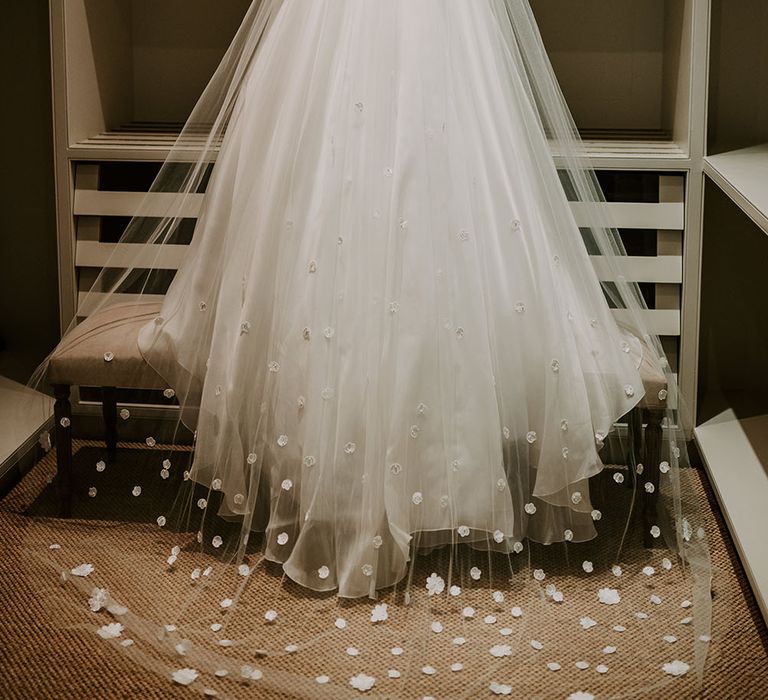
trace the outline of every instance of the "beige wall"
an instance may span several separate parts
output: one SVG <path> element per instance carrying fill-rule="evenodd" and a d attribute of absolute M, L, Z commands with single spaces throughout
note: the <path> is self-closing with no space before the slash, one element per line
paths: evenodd
<path fill-rule="evenodd" d="M 0 374 L 24 382 L 58 340 L 57 278 L 49 36 L 48 31 L 48 5 L 46 0 L 3 0 L 0 18 L 0 78 L 2 86 L 2 108 L 0 112 L 0 132 L 4 135 L 0 160 L 0 337 L 6 349 L 0 349 Z"/>

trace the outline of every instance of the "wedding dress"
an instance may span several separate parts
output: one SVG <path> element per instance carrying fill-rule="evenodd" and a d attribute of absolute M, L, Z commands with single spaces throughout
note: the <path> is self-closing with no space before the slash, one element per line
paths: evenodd
<path fill-rule="evenodd" d="M 666 381 L 666 412 L 658 487 L 658 518 L 653 537 L 687 573 L 697 618 L 688 661 L 701 671 L 709 632 L 707 543 L 684 483 L 688 466 L 678 414 L 681 400 L 658 338 L 648 332 L 638 287 L 621 273 L 622 242 L 600 205 L 601 193 L 555 81 L 527 2 L 501 1 L 268 0 L 255 2 L 152 187 L 152 193 L 176 192 L 160 218 L 134 217 L 120 242 L 144 244 L 143 258 L 102 273 L 93 288 L 91 314 L 120 311 L 147 315 L 137 340 L 148 370 L 161 377 L 180 409 L 145 438 L 161 478 L 177 467 L 169 450 L 187 427 L 195 436 L 175 509 L 158 512 L 157 524 L 183 547 L 159 558 L 160 567 L 189 570 L 195 592 L 181 597 L 174 624 L 136 612 L 142 605 L 117 598 L 106 571 L 102 579 L 123 628 L 167 659 L 175 681 L 213 689 L 225 679 L 220 638 L 199 626 L 221 607 L 230 622 L 277 603 L 249 598 L 261 562 L 273 562 L 304 591 L 327 592 L 331 599 L 370 597 L 390 601 L 374 608 L 368 633 L 372 649 L 385 637 L 402 649 L 431 642 L 443 625 L 429 611 L 441 595 L 466 622 L 474 594 L 525 601 L 559 603 L 568 572 L 602 604 L 617 604 L 616 581 L 647 579 L 651 550 L 620 568 L 640 526 L 631 481 L 642 491 L 642 464 L 607 472 L 604 446 L 614 439 L 619 460 L 627 457 L 627 444 L 614 425 L 647 396 L 639 367 L 650 358 Z M 349 679 L 282 665 L 282 655 L 313 647 L 327 633 L 279 633 L 275 624 L 243 634 L 231 674 L 297 695 L 338 697 L 353 690 L 399 696 L 372 667 Z M 164 265 L 192 204 L 199 207 L 194 234 L 170 286 Z M 422 559 L 437 567 L 418 581 Z M 93 599 L 93 582 L 72 578 Z M 664 674 L 648 654 L 656 684 Z M 138 585 L 135 595 L 152 598 L 152 588 Z M 599 279 L 589 253 L 603 259 Z M 424 615 L 427 633 L 409 626 Z M 489 661 L 513 653 L 492 648 Z M 285 596 L 274 580 L 274 602 Z"/>

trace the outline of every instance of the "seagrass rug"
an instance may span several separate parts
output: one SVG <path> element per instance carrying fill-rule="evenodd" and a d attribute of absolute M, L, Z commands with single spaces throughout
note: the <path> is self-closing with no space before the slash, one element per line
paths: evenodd
<path fill-rule="evenodd" d="M 47 698 L 190 698 L 197 694 L 135 664 L 130 657 L 97 637 L 87 606 L 60 604 L 61 591 L 55 573 L 34 570 L 34 564 L 22 563 L 24 542 L 55 542 L 76 549 L 85 537 L 98 560 L 95 565 L 123 574 L 127 582 L 142 574 L 132 563 L 164 551 L 163 535 L 151 526 L 156 512 L 148 503 L 129 499 L 119 521 L 105 519 L 100 503 L 111 503 L 110 511 L 140 470 L 142 452 L 139 445 L 121 444 L 130 467 L 92 487 L 93 473 L 86 481 L 76 479 L 77 499 L 73 519 L 65 524 L 56 517 L 56 499 L 52 481 L 56 467 L 53 451 L 40 461 L 0 504 L 0 697 L 12 699 Z M 705 514 L 713 567 L 713 629 L 703 691 L 698 692 L 693 674 L 665 681 L 644 696 L 654 698 L 768 698 L 768 633 L 710 489 L 700 471 L 694 480 L 701 510 Z M 622 670 L 589 677 L 589 689 L 598 699 L 636 697 L 625 692 L 633 675 L 644 673 L 640 665 L 634 668 L 631 659 L 643 657 L 650 639 L 663 634 L 661 629 L 621 640 Z M 515 698 L 565 698 L 585 683 L 573 665 L 545 677 L 535 665 L 522 663 L 515 667 Z M 490 697 L 481 666 L 473 670 L 473 658 L 470 652 L 462 660 L 463 674 L 440 673 L 431 680 L 430 692 L 435 698 Z M 284 599 L 273 603 L 302 607 L 297 611 L 307 626 L 338 604 L 334 596 L 304 592 L 287 581 Z M 339 677 L 350 675 L 350 659 L 332 657 L 322 645 L 293 660 L 292 669 L 312 677 L 320 672 Z M 354 629 L 364 630 L 371 604 L 346 600 L 343 610 L 351 631 L 347 643 L 366 643 L 354 637 Z M 85 465 L 93 465 L 103 454 L 103 443 L 78 440 L 75 444 L 75 473 L 83 475 Z M 599 655 L 602 641 L 587 641 L 574 629 L 572 642 L 582 656 Z M 237 696 L 259 698 L 290 697 L 255 686 L 240 688 Z M 577 578 L 562 585 L 569 602 L 587 595 Z M 264 577 L 265 590 L 273 590 L 279 567 L 266 567 L 257 574 Z M 408 692 L 382 690 L 385 697 L 422 697 L 416 686 Z M 449 667 L 455 657 L 438 658 L 433 654 L 429 661 L 437 668 Z M 565 634 L 554 628 L 535 630 L 539 640 Z M 647 591 L 622 591 L 623 600 L 640 599 Z M 99 488 L 101 499 L 88 499 L 87 488 Z M 420 574 L 429 575 L 430 559 L 425 556 Z M 675 582 L 669 582 L 664 596 L 675 597 Z M 50 588 L 39 587 L 49 574 Z M 169 482 L 167 497 L 177 488 Z"/>

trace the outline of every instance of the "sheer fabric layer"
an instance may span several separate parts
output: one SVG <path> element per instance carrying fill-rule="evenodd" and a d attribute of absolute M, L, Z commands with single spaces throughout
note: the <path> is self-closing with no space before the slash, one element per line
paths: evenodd
<path fill-rule="evenodd" d="M 145 357 L 177 387 L 185 385 L 167 361 L 172 357 L 200 391 L 193 479 L 208 486 L 217 479 L 224 497 L 221 514 L 251 517 L 268 500 L 267 554 L 304 586 L 355 597 L 400 580 L 406 572 L 411 535 L 419 531 L 422 544 L 463 540 L 485 544 L 497 532 L 495 547 L 505 552 L 527 536 L 542 543 L 595 536 L 587 479 L 602 468 L 596 443 L 644 395 L 629 337 L 615 325 L 552 164 L 542 167 L 549 144 L 526 127 L 534 117 L 520 77 L 508 72 L 505 47 L 491 8 L 428 2 L 419 4 L 343 3 L 288 4 L 284 7 L 246 77 L 218 159 L 188 258 L 166 297 L 159 319 L 146 325 L 139 342 Z M 535 504 L 535 518 L 523 508 Z"/>

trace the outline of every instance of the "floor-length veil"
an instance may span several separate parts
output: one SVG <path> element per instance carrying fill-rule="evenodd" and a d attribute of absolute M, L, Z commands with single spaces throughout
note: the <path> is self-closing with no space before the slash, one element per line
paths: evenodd
<path fill-rule="evenodd" d="M 638 284 L 624 276 L 624 249 L 551 68 L 527 1 L 444 2 L 255 1 L 108 263 L 78 307 L 77 318 L 30 383 L 40 387 L 67 381 L 64 358 L 80 349 L 79 378 L 93 368 L 94 384 L 161 391 L 179 406 L 124 408 L 119 427 L 144 442 L 92 467 L 106 478 L 138 459 L 152 476 L 104 507 L 116 519 L 130 499 L 143 499 L 154 548 L 133 551 L 112 571 L 95 535 L 90 549 L 51 551 L 30 534 L 29 551 L 62 572 L 62 598 L 78 592 L 101 635 L 168 680 L 225 697 L 274 692 L 299 697 L 340 697 L 360 691 L 387 697 L 472 697 L 515 689 L 523 667 L 549 673 L 574 661 L 579 635 L 597 625 L 615 672 L 622 672 L 620 634 L 657 635 L 627 668 L 627 695 L 663 686 L 691 666 L 702 677 L 710 633 L 710 566 L 704 530 L 693 498 L 685 435 L 686 408 L 658 337 L 650 332 Z M 664 415 L 657 447 L 632 455 L 634 439 L 614 424 L 644 400 Z M 103 330 L 118 328 L 139 349 L 130 358 L 97 343 Z M 649 396 L 641 372 L 650 365 L 664 388 Z M 671 655 L 654 626 L 675 631 L 677 646 Z M 60 528 L 82 527 L 76 501 L 89 498 L 87 487 L 75 493 L 74 519 Z M 545 644 L 536 638 L 543 628 L 570 630 Z M 652 523 L 640 517 L 650 494 L 654 496 Z M 188 219 L 197 219 L 191 241 L 183 233 Z M 588 661 L 601 674 L 602 656 Z"/>

